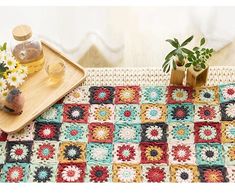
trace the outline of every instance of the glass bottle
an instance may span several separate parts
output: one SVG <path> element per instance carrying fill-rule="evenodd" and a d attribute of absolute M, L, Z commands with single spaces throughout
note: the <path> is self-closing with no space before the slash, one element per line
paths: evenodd
<path fill-rule="evenodd" d="M 19 25 L 14 28 L 12 32 L 14 39 L 13 41 L 12 39 L 12 52 L 15 57 L 18 61 L 20 63 L 24 65 L 28 68 L 28 74 L 31 74 L 41 70 L 44 64 L 44 56 L 42 46 L 40 40 L 35 36 L 33 36 L 32 31 L 30 26 L 26 25 Z"/>

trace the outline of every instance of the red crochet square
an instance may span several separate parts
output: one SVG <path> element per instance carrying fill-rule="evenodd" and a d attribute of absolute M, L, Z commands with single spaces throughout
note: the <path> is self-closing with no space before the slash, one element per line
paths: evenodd
<path fill-rule="evenodd" d="M 89 111 L 89 104 L 66 104 L 64 105 L 63 120 L 64 122 L 79 123 L 87 123 L 88 119 Z"/>
<path fill-rule="evenodd" d="M 148 142 L 147 142 L 142 142 L 141 144 L 140 142 L 141 158 L 141 163 L 159 163 L 157 164 L 166 163 L 167 165 L 168 161 L 168 157 L 167 153 L 168 149 L 167 143 Z"/>
<path fill-rule="evenodd" d="M 194 123 L 195 139 L 195 143 L 220 143 L 221 141 L 221 125 L 220 123 L 210 122 L 196 122 L 198 123 Z"/>
<path fill-rule="evenodd" d="M 57 176 L 56 181 L 59 182 L 84 182 L 85 175 L 85 171 L 86 165 L 85 163 L 61 163 L 58 165 L 57 172 Z"/>
<path fill-rule="evenodd" d="M 179 86 L 168 86 L 167 89 L 167 103 L 173 104 L 178 103 L 192 103 L 193 101 L 193 88 L 189 87 Z"/>
<path fill-rule="evenodd" d="M 88 125 L 89 131 L 88 141 L 91 142 L 108 143 L 112 143 L 113 139 L 114 125 L 111 123 L 92 123 Z"/>
<path fill-rule="evenodd" d="M 115 89 L 115 103 L 118 104 L 138 104 L 140 100 L 140 87 L 138 86 L 117 86 Z"/>
<path fill-rule="evenodd" d="M 0 131 L 0 141 L 6 141 L 7 139 L 7 134 L 1 130 Z"/>

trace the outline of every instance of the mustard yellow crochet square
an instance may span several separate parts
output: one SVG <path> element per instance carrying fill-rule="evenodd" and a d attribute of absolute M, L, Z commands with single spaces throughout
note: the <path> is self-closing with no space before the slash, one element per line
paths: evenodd
<path fill-rule="evenodd" d="M 197 103 L 203 103 L 218 104 L 219 102 L 219 94 L 218 87 L 216 86 L 213 86 L 209 87 L 199 87 L 195 88 L 195 98 L 194 102 Z"/>
<path fill-rule="evenodd" d="M 235 121 L 222 121 L 221 130 L 222 128 L 222 143 L 235 143 Z"/>
<path fill-rule="evenodd" d="M 60 163 L 69 163 L 67 162 L 78 163 L 85 162 L 85 161 L 86 143 L 74 142 L 62 142 L 60 145 L 59 150 L 58 159 Z"/>
<path fill-rule="evenodd" d="M 129 183 L 138 182 L 142 182 L 141 173 L 141 166 L 138 164 L 113 164 L 113 182 Z"/>
<path fill-rule="evenodd" d="M 199 182 L 199 172 L 196 165 L 172 165 L 171 164 L 170 169 L 171 182 L 178 183 L 192 183 Z"/>
<path fill-rule="evenodd" d="M 142 104 L 141 107 L 141 122 L 144 123 L 150 123 L 161 122 L 165 122 L 166 118 L 166 105 L 162 104 Z"/>

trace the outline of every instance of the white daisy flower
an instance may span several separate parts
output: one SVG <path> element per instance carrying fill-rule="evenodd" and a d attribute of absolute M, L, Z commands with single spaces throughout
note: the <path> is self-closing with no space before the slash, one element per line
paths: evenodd
<path fill-rule="evenodd" d="M 204 126 L 200 128 L 199 133 L 200 138 L 204 139 L 205 140 L 209 140 L 215 138 L 217 133 L 215 128 L 211 126 Z"/>
<path fill-rule="evenodd" d="M 7 87 L 7 82 L 4 78 L 0 78 L 0 91 L 2 91 L 6 89 Z"/>
<path fill-rule="evenodd" d="M 29 151 L 27 147 L 25 145 L 21 144 L 17 144 L 15 145 L 14 145 L 10 151 L 10 155 L 13 159 L 17 160 L 21 160 L 25 158 L 27 155 Z"/>
<path fill-rule="evenodd" d="M 117 173 L 118 177 L 119 178 L 121 182 L 133 182 L 136 176 L 136 172 L 133 168 L 129 167 L 123 167 L 119 169 Z"/>
<path fill-rule="evenodd" d="M 231 103 L 227 105 L 225 111 L 227 116 L 231 118 L 235 118 L 235 103 Z"/>
<path fill-rule="evenodd" d="M 130 127 L 125 127 L 121 129 L 120 130 L 119 135 L 121 139 L 126 140 L 130 140 L 135 138 L 136 132 L 134 128 Z"/>
<path fill-rule="evenodd" d="M 230 138 L 231 138 L 235 139 L 235 126 L 231 125 L 229 125 L 226 129 L 226 135 Z"/>
<path fill-rule="evenodd" d="M 201 156 L 203 160 L 209 162 L 213 162 L 217 160 L 219 155 L 217 154 L 219 153 L 218 149 L 215 148 L 211 146 L 208 146 L 204 147 L 201 151 Z"/>
<path fill-rule="evenodd" d="M 22 65 L 22 67 L 21 65 L 18 71 L 23 78 L 26 78 L 28 73 L 28 68 L 27 67 Z"/>
<path fill-rule="evenodd" d="M 45 112 L 41 115 L 41 117 L 48 120 L 55 119 L 57 116 L 57 112 L 56 108 L 51 108 Z"/>
<path fill-rule="evenodd" d="M 147 128 L 146 131 L 146 137 L 149 139 L 153 140 L 157 140 L 161 139 L 163 135 L 163 131 L 161 127 L 157 126 L 151 126 Z"/>
<path fill-rule="evenodd" d="M 7 97 L 9 91 L 7 90 L 2 90 L 4 91 L 0 91 L 0 99 L 3 98 L 3 99 Z"/>
<path fill-rule="evenodd" d="M 223 96 L 227 99 L 231 99 L 235 98 L 235 86 L 229 85 L 225 87 L 224 87 L 222 91 Z"/>
<path fill-rule="evenodd" d="M 183 89 L 176 89 L 174 90 L 173 90 L 172 94 L 172 98 L 177 101 L 185 101 L 188 97 L 188 92 Z"/>
<path fill-rule="evenodd" d="M 179 183 L 191 183 L 193 179 L 193 173 L 190 169 L 182 168 L 183 169 L 178 169 L 176 172 L 176 181 Z"/>
<path fill-rule="evenodd" d="M 91 150 L 91 155 L 93 159 L 98 160 L 96 161 L 102 160 L 106 158 L 108 154 L 108 149 L 100 147 L 97 147 Z"/>
<path fill-rule="evenodd" d="M 10 86 L 19 87 L 24 81 L 22 77 L 19 73 L 15 72 L 10 73 L 8 75 L 7 82 L 8 82 Z"/>
<path fill-rule="evenodd" d="M 151 107 L 147 109 L 146 113 L 146 117 L 151 120 L 156 120 L 160 119 L 162 114 L 162 110 L 160 108 L 156 107 Z"/>
<path fill-rule="evenodd" d="M 62 177 L 65 181 L 72 182 L 73 182 L 79 179 L 81 174 L 81 170 L 78 167 L 74 166 L 68 166 L 64 168 L 62 172 Z"/>
<path fill-rule="evenodd" d="M 5 59 L 5 65 L 4 66 L 10 70 L 12 71 L 13 70 L 16 68 L 17 62 L 14 56 L 13 57 L 10 53 L 6 53 L 6 56 L 4 57 Z"/>

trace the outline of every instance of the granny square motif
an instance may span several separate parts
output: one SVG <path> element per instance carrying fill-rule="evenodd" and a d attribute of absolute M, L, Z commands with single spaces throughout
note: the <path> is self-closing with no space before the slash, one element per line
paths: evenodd
<path fill-rule="evenodd" d="M 54 182 L 79 183 L 83 182 L 98 183 L 118 182 L 123 183 L 143 182 L 160 183 L 164 182 L 181 183 L 214 182 L 235 182 L 235 83 L 216 86 L 206 86 L 195 88 L 180 86 L 139 86 L 135 85 L 127 86 L 81 86 L 76 88 L 28 125 L 16 133 L 7 134 L 0 130 L 0 182 L 22 182 L 45 183 Z"/>
<path fill-rule="evenodd" d="M 114 95 L 114 87 L 104 86 L 102 87 L 90 87 L 89 92 L 90 90 L 90 103 L 93 104 L 111 104 L 113 103 Z"/>
<path fill-rule="evenodd" d="M 160 104 L 164 104 L 166 101 L 166 87 L 162 86 L 148 86 L 146 87 L 142 87 L 141 102 L 144 103 Z"/>
<path fill-rule="evenodd" d="M 231 84 L 219 85 L 219 90 L 221 104 L 222 103 L 230 101 L 235 100 L 235 84 L 233 83 Z"/>
<path fill-rule="evenodd" d="M 166 89 L 168 90 L 167 97 L 167 102 L 168 104 L 185 103 L 192 103 L 193 101 L 193 89 L 190 87 L 174 86 L 170 86 Z"/>

